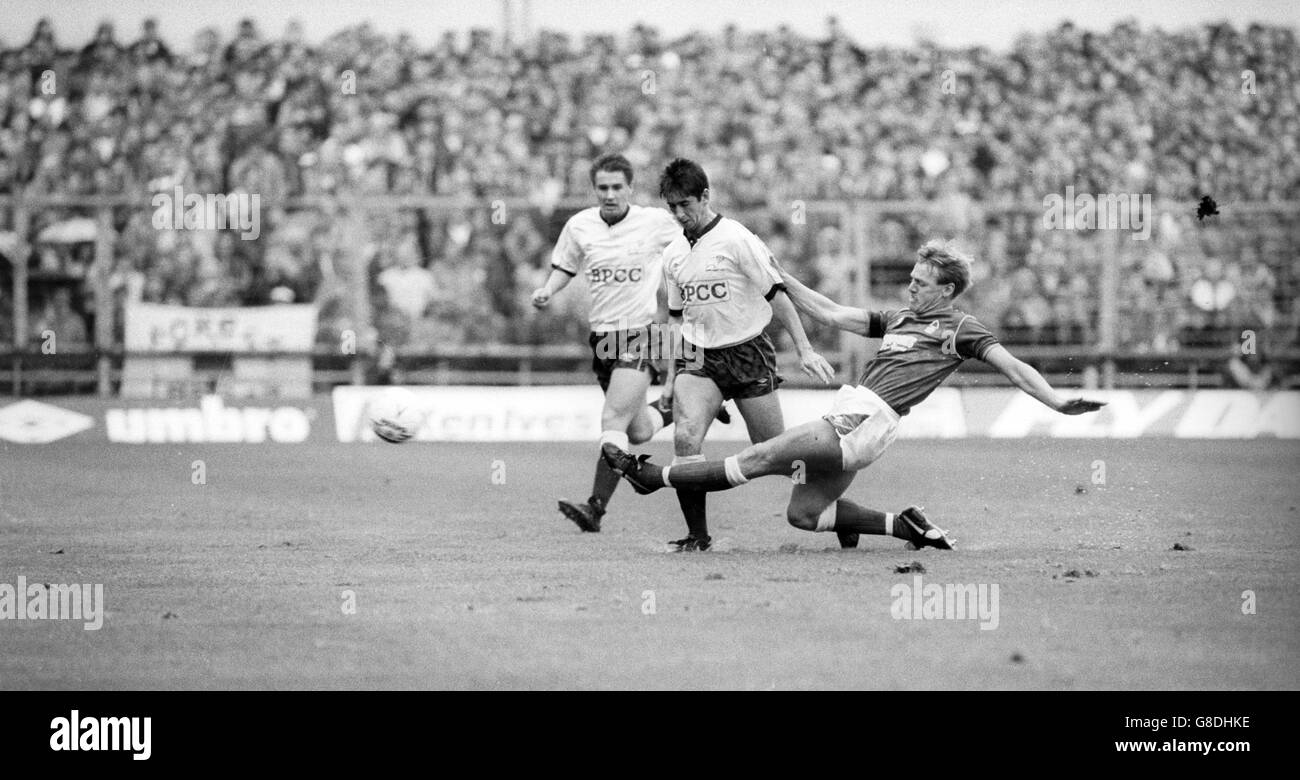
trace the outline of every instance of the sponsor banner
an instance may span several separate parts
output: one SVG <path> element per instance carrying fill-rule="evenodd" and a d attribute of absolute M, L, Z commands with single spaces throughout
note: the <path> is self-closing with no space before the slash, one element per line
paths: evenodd
<path fill-rule="evenodd" d="M 902 419 L 899 438 L 1025 437 L 1094 438 L 1174 437 L 1247 439 L 1261 437 L 1300 439 L 1300 392 L 1253 393 L 1244 391 L 1088 391 L 1081 394 L 1109 402 L 1099 413 L 1075 416 L 1060 415 L 1018 390 L 941 388 Z M 596 386 L 506 387 L 409 387 L 425 419 L 415 441 L 594 441 L 599 438 L 602 395 Z M 334 421 L 340 442 L 379 441 L 369 427 L 369 404 L 388 387 L 339 387 L 334 390 Z M 834 390 L 790 390 L 779 392 L 787 428 L 822 416 L 831 406 Z M 707 439 L 711 441 L 749 441 L 746 426 L 732 404 L 732 424 L 712 423 Z M 657 441 L 672 441 L 671 427 L 657 434 Z M 658 399 L 659 388 L 652 387 L 647 394 L 648 403 Z"/>
<path fill-rule="evenodd" d="M 527 387 L 495 387 L 451 386 L 443 387 L 406 387 L 414 396 L 424 421 L 413 441 L 595 441 L 600 437 L 603 396 L 597 386 Z M 390 387 L 340 387 L 334 389 L 334 417 L 338 437 L 341 442 L 380 441 L 370 428 L 370 404 Z M 907 435 L 918 437 L 958 437 L 966 435 L 958 390 L 941 388 L 927 403 L 931 405 L 910 415 L 916 418 Z M 779 393 L 787 426 L 819 417 L 828 410 L 833 394 L 823 391 L 792 390 Z M 733 402 L 731 424 L 712 423 L 706 440 L 749 442 L 748 431 Z M 655 441 L 672 441 L 672 427 L 660 431 Z M 653 386 L 647 394 L 647 403 L 659 399 L 659 388 Z"/>
<path fill-rule="evenodd" d="M 290 405 L 270 407 L 253 405 L 228 407 L 220 396 L 204 396 L 196 406 L 169 407 L 109 408 L 105 414 L 106 435 L 111 443 L 263 443 L 300 443 L 308 440 L 311 435 L 313 410 Z"/>
<path fill-rule="evenodd" d="M 307 401 L 257 400 L 228 401 L 217 395 L 186 402 L 111 400 L 77 397 L 19 401 L 0 407 L 0 449 L 10 444 L 42 444 L 65 440 L 77 442 L 98 440 L 126 444 L 202 443 L 291 443 L 334 440 L 329 400 L 323 397 Z"/>
<path fill-rule="evenodd" d="M 127 352 L 207 351 L 228 352 L 310 352 L 315 344 L 317 310 L 313 304 L 284 304 L 256 307 L 197 308 L 165 304 L 133 303 L 127 306 L 125 317 L 125 348 Z"/>
<path fill-rule="evenodd" d="M 493 387 L 473 386 L 407 387 L 425 420 L 413 441 L 593 441 L 599 438 L 602 392 L 594 386 L 534 387 Z M 391 387 L 341 386 L 333 389 L 334 417 L 337 437 L 340 442 L 381 441 L 370 428 L 370 405 Z"/>
<path fill-rule="evenodd" d="M 1098 414 L 1059 416 L 1025 394 L 1010 390 L 941 388 L 902 420 L 899 438 L 1026 437 L 1083 438 L 1170 437 L 1204 439 L 1300 438 L 1300 392 L 1253 393 L 1244 391 L 1093 391 L 1086 394 L 1109 402 Z M 308 441 L 379 441 L 370 429 L 368 404 L 388 387 L 336 387 L 332 397 L 302 401 L 272 400 L 227 400 L 215 395 L 188 402 L 109 400 L 80 397 L 28 399 L 0 403 L 0 448 L 66 441 L 108 441 L 116 443 L 292 443 Z M 597 441 L 603 397 L 595 385 L 555 387 L 410 387 L 425 417 L 416 441 Z M 818 418 L 829 409 L 834 391 L 792 390 L 780 392 L 787 427 Z M 732 424 L 712 423 L 708 438 L 712 441 L 747 442 L 748 433 L 732 402 Z M 672 441 L 672 427 L 658 433 L 657 441 Z M 650 388 L 646 402 L 657 400 L 659 388 Z"/>
<path fill-rule="evenodd" d="M 1209 439 L 1249 439 L 1259 437 L 1300 439 L 1300 391 L 1261 393 L 1231 390 L 1065 391 L 1065 395 L 1076 394 L 1108 402 L 1098 413 L 1073 416 L 1060 415 L 1022 392 L 999 389 L 968 389 L 961 391 L 967 423 L 972 435 L 996 438 L 1020 438 L 1028 436 L 1047 436 L 1057 438 L 1135 438 L 1140 436 Z"/>
<path fill-rule="evenodd" d="M 43 444 L 70 437 L 94 427 L 95 421 L 92 416 L 40 401 L 22 400 L 0 408 L 0 440 L 25 444 Z"/>

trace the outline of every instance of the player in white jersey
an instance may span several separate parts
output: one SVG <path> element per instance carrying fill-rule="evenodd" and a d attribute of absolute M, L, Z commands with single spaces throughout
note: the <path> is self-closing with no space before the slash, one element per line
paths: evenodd
<path fill-rule="evenodd" d="M 623 155 L 604 155 L 593 164 L 590 176 L 600 204 L 574 214 L 566 223 L 552 254 L 552 270 L 546 283 L 532 294 L 532 304 L 541 309 L 580 272 L 589 282 L 591 299 L 589 343 L 593 351 L 593 369 L 604 394 L 601 446 L 608 441 L 621 444 L 645 442 L 673 420 L 670 404 L 644 404 L 653 369 L 652 347 L 657 343 L 652 324 L 667 319 L 662 269 L 662 249 L 681 234 L 681 227 L 664 209 L 631 205 L 633 168 Z M 609 499 L 620 480 L 599 457 L 599 445 L 592 493 L 586 502 L 559 501 L 559 510 L 586 532 L 599 532 Z"/>
<path fill-rule="evenodd" d="M 710 207 L 708 178 L 700 165 L 680 158 L 669 164 L 660 178 L 660 194 L 685 232 L 664 249 L 664 273 L 667 283 L 670 329 L 680 323 L 683 346 L 681 355 L 673 361 L 664 395 L 672 395 L 675 415 L 675 464 L 704 460 L 700 450 L 708 427 L 724 400 L 735 399 L 754 444 L 782 434 L 784 422 L 776 391 L 781 379 L 777 373 L 775 348 L 763 331 L 774 317 L 791 334 L 804 372 L 829 383 L 835 373 L 825 359 L 813 351 L 792 302 L 788 298 L 773 257 L 764 243 L 740 223 L 717 214 Z M 704 491 L 684 489 L 676 491 L 688 529 L 687 537 L 670 543 L 679 551 L 708 550 L 712 543 L 708 534 Z"/>

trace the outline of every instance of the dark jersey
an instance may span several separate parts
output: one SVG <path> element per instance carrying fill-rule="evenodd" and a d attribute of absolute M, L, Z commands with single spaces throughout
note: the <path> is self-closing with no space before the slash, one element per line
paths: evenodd
<path fill-rule="evenodd" d="M 909 309 L 869 312 L 868 337 L 884 339 L 878 352 L 867 364 L 858 384 L 873 391 L 901 416 L 922 401 L 968 358 L 983 359 L 998 340 L 974 317 L 952 307 L 948 307 L 918 315 Z"/>

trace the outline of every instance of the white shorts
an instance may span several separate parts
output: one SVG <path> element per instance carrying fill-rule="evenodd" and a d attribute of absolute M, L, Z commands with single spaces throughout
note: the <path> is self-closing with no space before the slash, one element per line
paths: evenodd
<path fill-rule="evenodd" d="M 843 470 L 856 471 L 866 467 L 879 458 L 896 437 L 899 421 L 899 415 L 872 391 L 864 387 L 844 385 L 837 393 L 830 411 L 822 417 L 831 424 L 840 438 Z"/>

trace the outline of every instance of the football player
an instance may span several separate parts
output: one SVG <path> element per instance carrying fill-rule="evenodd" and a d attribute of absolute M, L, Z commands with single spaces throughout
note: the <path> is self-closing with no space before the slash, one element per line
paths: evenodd
<path fill-rule="evenodd" d="M 725 400 L 733 399 L 745 420 L 751 441 L 757 443 L 773 438 L 785 430 L 777 392 L 779 383 L 774 346 L 764 330 L 774 317 L 792 337 L 803 372 L 829 383 L 835 371 L 811 346 L 770 251 L 762 241 L 740 223 L 716 213 L 711 206 L 708 176 L 697 163 L 680 158 L 668 164 L 660 179 L 660 194 L 684 231 L 663 252 L 663 270 L 667 283 L 670 329 L 680 328 L 682 342 L 665 383 L 665 396 L 671 396 L 675 415 L 675 464 L 702 462 L 701 447 L 709 425 Z M 711 545 L 707 527 L 705 493 L 683 484 L 677 495 L 689 531 L 685 538 L 669 543 L 678 551 L 708 550 Z"/>
<path fill-rule="evenodd" d="M 552 253 L 552 270 L 545 284 L 532 293 L 531 303 L 540 310 L 579 273 L 586 275 L 591 294 L 589 343 L 593 353 L 592 367 L 604 395 L 601 443 L 611 442 L 625 448 L 631 443 L 643 443 L 672 421 L 672 408 L 665 403 L 647 405 L 645 401 L 652 374 L 653 321 L 666 319 L 661 257 L 664 246 L 681 235 L 681 229 L 665 209 L 632 205 L 633 166 L 623 155 L 611 154 L 600 157 L 590 168 L 590 179 L 599 204 L 575 213 L 565 225 Z M 584 502 L 559 501 L 559 510 L 585 532 L 598 532 L 609 501 L 619 481 L 598 454 L 591 496 Z"/>
<path fill-rule="evenodd" d="M 643 494 L 664 487 L 696 491 L 726 490 L 767 474 L 790 475 L 803 464 L 805 481 L 795 484 L 786 512 L 789 524 L 807 531 L 836 531 L 841 547 L 857 547 L 860 534 L 889 535 L 906 540 L 914 547 L 953 548 L 947 533 L 930 522 L 919 507 L 911 506 L 896 513 L 878 511 L 841 497 L 858 472 L 879 458 L 895 438 L 900 417 L 922 401 L 967 359 L 974 358 L 990 364 L 1020 389 L 1061 414 L 1074 415 L 1097 411 L 1105 402 L 1062 396 L 1034 369 L 1011 355 L 977 319 L 953 306 L 953 300 L 969 287 L 971 259 L 950 245 L 933 240 L 922 247 L 910 276 L 908 307 L 894 310 L 871 311 L 843 306 L 801 284 L 780 268 L 780 276 L 797 308 L 816 321 L 870 338 L 883 338 L 878 354 L 867 364 L 857 385 L 841 387 L 827 414 L 723 460 L 659 466 L 608 445 L 602 451 L 612 467 Z"/>

